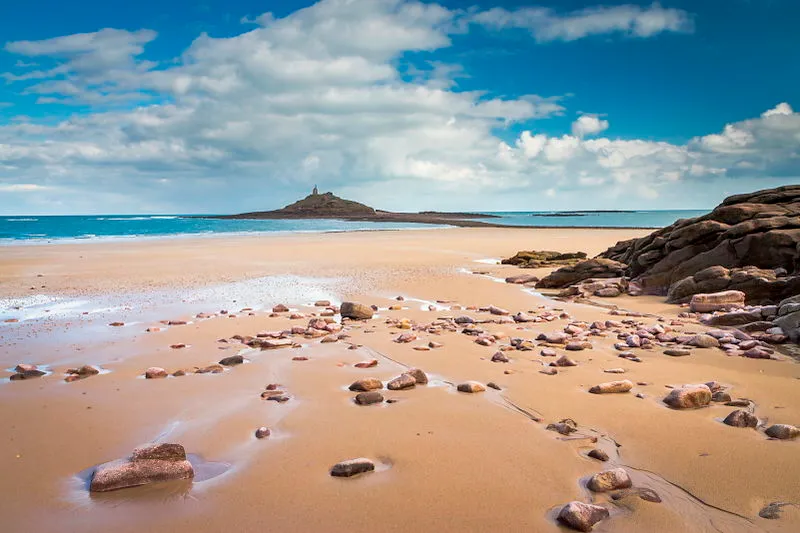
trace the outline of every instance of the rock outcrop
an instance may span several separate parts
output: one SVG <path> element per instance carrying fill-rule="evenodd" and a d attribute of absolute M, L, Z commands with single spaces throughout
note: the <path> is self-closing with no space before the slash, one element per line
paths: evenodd
<path fill-rule="evenodd" d="M 788 298 L 780 302 L 777 306 L 777 317 L 773 322 L 774 325 L 781 328 L 783 332 L 787 335 L 792 342 L 800 343 L 800 293 L 798 295 Z"/>
<path fill-rule="evenodd" d="M 750 302 L 769 298 L 772 302 L 797 294 L 796 280 L 784 279 L 788 274 L 800 272 L 800 185 L 791 185 L 727 198 L 711 212 L 701 217 L 679 220 L 673 224 L 642 238 L 619 242 L 598 257 L 628 264 L 626 274 L 640 285 L 645 294 L 666 295 L 674 283 L 683 282 L 684 286 L 672 290 L 674 299 L 685 298 L 692 295 L 691 283 L 684 280 L 712 267 L 731 269 L 753 268 L 772 271 L 775 278 L 739 271 L 717 271 L 711 278 L 692 281 L 705 286 L 695 292 L 711 292 L 726 289 L 743 290 Z"/>
<path fill-rule="evenodd" d="M 716 265 L 704 269 L 692 275 L 675 282 L 670 286 L 667 292 L 667 301 L 671 303 L 681 303 L 686 301 L 694 295 L 700 293 L 711 293 L 719 291 L 739 291 L 746 295 L 747 302 L 754 304 L 760 304 L 776 302 L 790 295 L 800 293 L 800 276 L 779 276 L 774 269 L 762 269 L 751 266 L 740 268 L 728 269 L 722 266 Z"/>
<path fill-rule="evenodd" d="M 598 297 L 602 297 L 606 298 L 619 296 L 628 290 L 628 282 L 626 278 L 618 278 L 596 279 L 590 278 L 570 286 L 564 289 L 559 293 L 559 297 L 569 297 L 576 296 L 585 298 Z"/>
<path fill-rule="evenodd" d="M 153 483 L 172 480 L 191 479 L 195 476 L 191 463 L 187 460 L 184 448 L 179 444 L 164 443 L 149 445 L 137 448 L 129 458 L 109 462 L 96 467 L 90 485 L 91 492 L 103 492 Z"/>
<path fill-rule="evenodd" d="M 602 278 L 619 278 L 623 276 L 627 269 L 627 265 L 617 261 L 605 258 L 594 258 L 577 263 L 572 266 L 563 267 L 553 272 L 536 283 L 536 288 L 563 288 L 589 279 Z"/>
<path fill-rule="evenodd" d="M 506 264 L 518 266 L 522 268 L 544 268 L 558 266 L 568 266 L 576 264 L 587 258 L 587 254 L 583 252 L 565 253 L 550 251 L 521 251 L 516 253 L 513 257 L 501 260 L 501 264 Z"/>

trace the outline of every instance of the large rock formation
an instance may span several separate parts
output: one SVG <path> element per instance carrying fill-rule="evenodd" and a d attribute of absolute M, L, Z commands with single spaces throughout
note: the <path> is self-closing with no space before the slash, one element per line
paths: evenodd
<path fill-rule="evenodd" d="M 701 217 L 680 220 L 645 237 L 620 242 L 599 256 L 629 265 L 626 274 L 640 285 L 644 293 L 665 295 L 673 284 L 680 282 L 685 284 L 673 299 L 679 300 L 692 295 L 691 282 L 684 280 L 712 267 L 735 269 L 750 267 L 772 271 L 772 275 L 750 269 L 716 272 L 714 290 L 709 290 L 708 283 L 695 292 L 710 292 L 727 289 L 743 290 L 748 296 L 748 300 L 779 300 L 797 293 L 796 282 L 780 277 L 800 271 L 800 185 L 792 185 L 727 198 L 711 212 Z M 703 280 L 692 279 L 697 284 Z"/>
<path fill-rule="evenodd" d="M 682 303 L 688 300 L 693 295 L 700 293 L 710 293 L 720 291 L 739 291 L 745 294 L 747 302 L 753 304 L 765 304 L 779 301 L 787 296 L 800 293 L 800 276 L 778 276 L 774 270 L 768 269 L 761 269 L 752 266 L 730 269 L 718 265 L 706 268 L 692 275 L 675 282 L 667 290 L 667 301 L 671 303 Z"/>

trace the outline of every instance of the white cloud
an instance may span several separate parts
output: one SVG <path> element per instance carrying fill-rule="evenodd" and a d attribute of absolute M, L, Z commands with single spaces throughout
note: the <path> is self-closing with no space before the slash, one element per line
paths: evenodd
<path fill-rule="evenodd" d="M 648 7 L 633 5 L 603 6 L 591 7 L 567 13 L 559 13 L 550 8 L 540 7 L 525 7 L 510 11 L 503 8 L 496 8 L 472 13 L 469 17 L 470 22 L 496 29 L 514 28 L 528 30 L 538 42 L 557 41 L 571 41 L 595 35 L 618 33 L 633 37 L 645 38 L 664 32 L 693 32 L 693 24 L 691 16 L 683 10 L 662 7 L 657 2 Z"/>
<path fill-rule="evenodd" d="M 609 122 L 592 115 L 581 115 L 572 125 L 572 132 L 574 136 L 583 137 L 595 135 L 604 131 L 609 128 Z"/>
<path fill-rule="evenodd" d="M 0 196 L 0 211 L 71 212 L 246 211 L 281 206 L 318 183 L 320 187 L 386 209 L 502 209 L 553 208 L 553 201 L 582 208 L 665 201 L 677 181 L 686 187 L 732 177 L 792 180 L 800 174 L 797 156 L 800 139 L 800 116 L 783 103 L 760 117 L 726 126 L 722 131 L 684 144 L 601 137 L 609 122 L 594 115 L 579 116 L 568 135 L 544 135 L 532 121 L 564 113 L 562 98 L 528 95 L 503 99 L 484 92 L 456 90 L 455 78 L 465 75 L 458 65 L 420 62 L 410 76 L 401 59 L 409 52 L 431 52 L 447 46 L 460 14 L 436 5 L 396 0 L 326 0 L 280 19 L 266 14 L 238 35 L 221 39 L 201 34 L 175 62 L 156 67 L 141 58 L 143 48 L 156 34 L 117 30 L 9 44 L 8 49 L 49 60 L 53 54 L 64 71 L 29 82 L 28 92 L 60 101 L 92 103 L 95 111 L 53 124 L 23 117 L 0 127 L 0 191 L 25 183 L 43 188 L 36 194 L 12 201 Z M 510 124 L 525 124 L 516 140 L 507 139 Z M 100 42 L 121 47 L 107 57 Z M 638 29 L 629 22 L 626 35 L 653 31 Z M 597 33 L 599 25 L 590 30 L 571 30 L 570 35 Z M 129 103 L 153 94 L 152 103 Z M 125 107 L 107 108 L 108 103 L 129 102 Z M 661 13 L 656 5 L 642 10 Z"/>
<path fill-rule="evenodd" d="M 50 188 L 35 184 L 0 184 L 0 192 L 33 192 L 45 190 Z"/>
<path fill-rule="evenodd" d="M 69 104 L 110 102 L 146 98 L 138 89 L 130 84 L 134 77 L 150 70 L 156 64 L 137 59 L 144 51 L 144 46 L 156 38 L 156 32 L 148 29 L 133 31 L 106 28 L 95 32 L 69 35 L 36 41 L 20 41 L 10 42 L 5 45 L 5 51 L 28 57 L 47 57 L 56 61 L 57 65 L 47 70 L 30 70 L 21 74 L 5 73 L 1 75 L 9 82 L 36 80 L 47 80 L 28 87 L 25 92 L 40 95 L 40 103 L 51 103 L 55 102 Z M 16 67 L 26 68 L 35 64 L 18 61 Z"/>
<path fill-rule="evenodd" d="M 793 110 L 788 103 L 783 102 L 777 105 L 776 107 L 766 111 L 761 115 L 762 118 L 766 118 L 772 116 L 790 115 L 793 114 Z"/>

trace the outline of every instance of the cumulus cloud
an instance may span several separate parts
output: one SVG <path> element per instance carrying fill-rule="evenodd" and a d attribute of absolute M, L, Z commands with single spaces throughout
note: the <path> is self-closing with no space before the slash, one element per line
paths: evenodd
<path fill-rule="evenodd" d="M 691 16 L 684 10 L 662 7 L 658 2 L 646 7 L 631 5 L 605 6 L 591 7 L 567 13 L 560 13 L 551 8 L 541 7 L 525 7 L 511 11 L 504 8 L 493 8 L 486 11 L 473 12 L 468 18 L 469 22 L 495 29 L 506 29 L 511 28 L 528 30 L 538 42 L 557 41 L 572 41 L 590 36 L 616 33 L 628 36 L 642 38 L 650 37 L 663 32 L 693 32 L 693 24 Z"/>
<path fill-rule="evenodd" d="M 551 197 L 563 202 L 618 202 L 623 196 L 633 202 L 662 198 L 677 180 L 687 184 L 736 176 L 788 176 L 796 172 L 800 119 L 787 104 L 683 145 L 601 137 L 612 122 L 594 115 L 580 115 L 566 135 L 548 135 L 536 130 L 536 120 L 565 113 L 563 98 L 534 95 L 500 98 L 483 91 L 460 91 L 456 80 L 465 74 L 460 66 L 428 62 L 428 55 L 409 70 L 407 54 L 447 48 L 461 14 L 434 4 L 396 0 L 325 0 L 281 18 L 268 14 L 250 20 L 239 35 L 223 38 L 201 35 L 174 61 L 157 67 L 143 58 L 143 49 L 155 36 L 154 32 L 114 30 L 7 44 L 7 50 L 57 64 L 46 76 L 16 81 L 27 91 L 45 98 L 93 104 L 93 111 L 53 124 L 23 117 L 0 127 L 0 186 L 6 192 L 20 183 L 43 187 L 35 194 L 11 201 L 0 195 L 0 210 L 18 212 L 234 212 L 279 207 L 317 183 L 323 188 L 386 209 L 506 209 L 543 208 L 540 198 Z M 509 140 L 511 125 L 524 131 L 514 140 Z M 153 100 L 131 104 L 139 95 L 151 95 Z M 630 22 L 625 33 L 645 32 Z M 104 51 L 112 42 L 119 50 Z"/>
<path fill-rule="evenodd" d="M 595 135 L 604 131 L 609 128 L 609 122 L 593 115 L 581 115 L 572 125 L 572 132 L 575 137 L 582 137 Z"/>

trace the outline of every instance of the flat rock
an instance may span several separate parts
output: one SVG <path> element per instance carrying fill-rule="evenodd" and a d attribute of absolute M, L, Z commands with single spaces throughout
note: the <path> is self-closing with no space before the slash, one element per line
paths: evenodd
<path fill-rule="evenodd" d="M 701 348 L 708 348 L 719 347 L 720 344 L 718 340 L 710 335 L 704 334 L 698 334 L 691 338 L 687 344 Z"/>
<path fill-rule="evenodd" d="M 209 365 L 205 367 L 199 368 L 194 372 L 197 374 L 205 374 L 210 373 L 215 374 L 224 373 L 224 367 L 219 364 L 212 364 L 214 365 Z"/>
<path fill-rule="evenodd" d="M 375 378 L 364 378 L 358 380 L 354 382 L 349 386 L 349 390 L 356 392 L 365 392 L 373 390 L 382 389 L 384 384 L 379 379 Z"/>
<path fill-rule="evenodd" d="M 354 364 L 355 369 L 356 368 L 370 368 L 374 367 L 378 365 L 378 360 L 374 359 L 373 360 L 361 362 Z"/>
<path fill-rule="evenodd" d="M 593 386 L 588 391 L 593 394 L 622 393 L 629 392 L 633 387 L 633 383 L 628 380 L 620 380 L 603 383 Z"/>
<path fill-rule="evenodd" d="M 357 458 L 339 462 L 333 466 L 330 471 L 330 475 L 334 477 L 351 477 L 363 473 L 370 472 L 375 470 L 375 466 L 373 462 L 366 458 Z"/>
<path fill-rule="evenodd" d="M 576 501 L 572 501 L 564 506 L 558 514 L 558 521 L 570 528 L 582 532 L 587 532 L 591 531 L 594 525 L 604 519 L 609 518 L 610 514 L 606 508 L 599 506 Z"/>
<path fill-rule="evenodd" d="M 748 407 L 751 405 L 751 401 L 746 399 L 737 399 L 735 400 L 731 400 L 724 403 L 725 406 L 740 407 Z"/>
<path fill-rule="evenodd" d="M 702 293 L 693 295 L 690 302 L 690 310 L 693 312 L 698 312 L 702 313 L 718 311 L 726 311 L 734 308 L 743 307 L 745 304 L 745 293 L 741 291 L 731 290 L 712 293 Z"/>
<path fill-rule="evenodd" d="M 525 274 L 521 274 L 523 275 L 518 275 L 505 278 L 505 282 L 511 284 L 519 284 L 534 283 L 539 281 L 539 278 L 537 276 Z"/>
<path fill-rule="evenodd" d="M 668 349 L 663 352 L 666 356 L 677 357 L 687 356 L 691 355 L 691 351 L 686 349 Z"/>
<path fill-rule="evenodd" d="M 98 466 L 94 471 L 90 485 L 90 492 L 103 492 L 153 483 L 173 480 L 190 479 L 194 478 L 194 471 L 192 465 L 186 458 L 185 452 L 182 446 L 178 444 L 155 444 L 135 449 L 130 458 L 113 461 Z"/>

